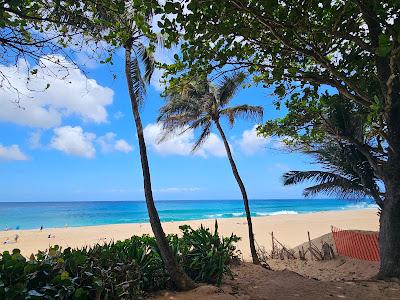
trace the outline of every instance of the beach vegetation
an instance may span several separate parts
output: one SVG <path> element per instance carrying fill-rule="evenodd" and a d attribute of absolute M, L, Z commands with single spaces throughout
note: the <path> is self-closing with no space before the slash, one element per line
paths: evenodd
<path fill-rule="evenodd" d="M 193 151 L 197 151 L 210 135 L 212 126 L 215 126 L 223 141 L 226 152 L 234 177 L 236 180 L 242 195 L 246 215 L 252 260 L 254 264 L 260 264 L 256 249 L 249 203 L 247 192 L 234 160 L 232 151 L 224 131 L 221 125 L 221 119 L 226 118 L 231 126 L 234 125 L 237 118 L 243 118 L 261 120 L 263 113 L 263 108 L 260 106 L 254 106 L 245 104 L 241 105 L 229 106 L 230 102 L 234 97 L 239 88 L 244 84 L 245 78 L 245 74 L 240 71 L 229 76 L 225 76 L 217 83 L 213 83 L 208 80 L 206 76 L 199 74 L 195 76 L 189 76 L 175 81 L 171 81 L 169 86 L 164 93 L 167 99 L 167 103 L 160 109 L 160 114 L 157 121 L 162 123 L 164 131 L 163 139 L 167 139 L 171 133 L 176 133 L 181 134 L 189 130 L 200 130 L 199 136 L 193 147 Z"/>
<path fill-rule="evenodd" d="M 181 54 L 171 66 L 167 67 L 167 77 L 176 80 L 189 74 L 208 73 L 215 77 L 231 72 L 241 70 L 250 73 L 254 84 L 259 84 L 271 91 L 275 98 L 274 103 L 284 116 L 270 121 L 258 128 L 258 133 L 266 137 L 275 136 L 285 143 L 294 146 L 305 146 L 316 143 L 324 144 L 334 140 L 345 146 L 350 145 L 365 156 L 366 162 L 381 182 L 383 191 L 377 202 L 381 204 L 379 245 L 380 243 L 380 278 L 400 277 L 400 129 L 399 125 L 400 107 L 400 14 L 400 1 L 385 1 L 370 0 L 340 1 L 253 1 L 245 0 L 203 1 L 183 1 L 179 3 L 169 0 L 165 4 L 166 13 L 175 17 L 159 23 L 172 44 L 182 37 Z M 334 109 L 331 105 L 339 96 L 352 116 L 362 116 L 360 125 L 363 134 L 357 136 L 326 126 L 326 118 Z M 352 122 L 344 117 L 343 121 Z"/>
<path fill-rule="evenodd" d="M 137 299 L 141 299 L 148 293 L 176 287 L 164 263 L 157 243 L 155 238 L 147 235 L 133 237 L 124 241 L 113 242 L 75 249 L 67 248 L 63 250 L 59 246 L 54 246 L 45 251 L 41 251 L 27 259 L 16 249 L 10 254 L 7 250 L 0 255 L 0 299 Z M 213 232 L 203 227 L 194 230 L 188 225 L 181 226 L 182 236 L 170 235 L 167 238 L 169 246 L 173 249 L 174 258 L 179 262 L 190 277 L 197 282 L 220 284 L 224 275 L 233 276 L 229 265 L 238 255 L 235 244 L 240 239 L 233 234 L 229 237 L 220 237 L 217 224 Z"/>

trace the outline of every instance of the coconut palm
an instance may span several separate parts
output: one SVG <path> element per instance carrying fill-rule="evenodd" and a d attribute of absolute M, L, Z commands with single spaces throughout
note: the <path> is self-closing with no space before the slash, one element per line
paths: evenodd
<path fill-rule="evenodd" d="M 237 91 L 242 84 L 245 78 L 244 73 L 238 72 L 228 76 L 224 76 L 220 83 L 214 84 L 208 81 L 206 77 L 189 77 L 180 81 L 167 89 L 165 93 L 168 101 L 160 110 L 160 114 L 158 119 L 163 125 L 165 132 L 164 138 L 166 138 L 172 133 L 182 133 L 188 130 L 200 129 L 200 135 L 193 147 L 193 151 L 198 150 L 210 134 L 212 126 L 215 125 L 223 141 L 233 174 L 239 186 L 243 199 L 248 226 L 248 232 L 250 243 L 250 247 L 253 263 L 260 264 L 255 247 L 253 228 L 247 193 L 243 182 L 240 176 L 235 163 L 230 146 L 220 122 L 221 117 L 226 117 L 232 127 L 237 117 L 262 118 L 263 108 L 259 106 L 244 105 L 232 106 L 228 106 Z"/>
<path fill-rule="evenodd" d="M 127 84 L 136 130 L 139 146 L 143 177 L 144 191 L 147 208 L 150 222 L 158 247 L 166 268 L 177 288 L 181 290 L 192 289 L 195 285 L 178 264 L 170 248 L 165 234 L 154 202 L 151 183 L 151 178 L 149 165 L 140 112 L 140 107 L 144 100 L 146 92 L 146 86 L 149 82 L 154 69 L 154 60 L 150 50 L 145 47 L 143 43 L 145 35 L 142 30 L 144 21 L 150 26 L 151 22 L 152 10 L 145 7 L 136 7 L 136 1 L 116 1 L 124 8 L 116 13 L 111 10 L 102 12 L 103 18 L 108 21 L 108 40 L 111 44 L 124 47 L 125 56 L 125 73 Z M 140 20 L 141 26 L 137 25 Z"/>
<path fill-rule="evenodd" d="M 321 146 L 314 150 L 305 152 L 314 155 L 316 160 L 324 166 L 324 170 L 300 171 L 289 171 L 283 175 L 283 185 L 293 185 L 309 181 L 313 182 L 316 184 L 306 188 L 303 193 L 305 197 L 311 197 L 321 193 L 332 195 L 342 198 L 349 198 L 372 197 L 379 206 L 380 204 L 382 195 L 379 190 L 378 180 L 373 171 L 368 163 L 367 158 L 354 147 L 350 145 L 344 145 L 333 143 Z"/>
<path fill-rule="evenodd" d="M 319 120 L 327 135 L 320 143 L 312 144 L 302 144 L 300 148 L 304 153 L 312 155 L 318 163 L 322 164 L 324 170 L 306 171 L 292 171 L 288 172 L 283 175 L 283 181 L 284 185 L 291 185 L 309 181 L 315 182 L 315 185 L 308 187 L 304 190 L 304 196 L 309 197 L 322 193 L 333 195 L 343 198 L 358 198 L 367 196 L 373 198 L 380 208 L 384 204 L 382 199 L 384 194 L 380 192 L 379 181 L 370 165 L 366 156 L 351 143 L 346 144 L 336 138 L 338 133 L 343 136 L 347 136 L 349 140 L 361 141 L 366 139 L 364 125 L 364 115 L 353 113 L 354 109 L 338 96 L 336 100 L 330 103 L 331 107 L 329 113 L 321 112 Z"/>

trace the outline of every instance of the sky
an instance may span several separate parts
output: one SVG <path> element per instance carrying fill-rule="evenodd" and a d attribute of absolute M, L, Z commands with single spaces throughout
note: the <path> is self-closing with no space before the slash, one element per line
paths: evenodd
<path fill-rule="evenodd" d="M 0 71 L 8 75 L 12 87 L 5 85 L 0 90 L 0 171 L 2 175 L 0 202 L 29 201 L 123 201 L 144 199 L 140 160 L 135 129 L 124 74 L 122 53 L 117 53 L 112 67 L 101 64 L 80 53 L 75 57 L 82 67 L 81 71 L 73 68 L 63 56 L 52 57 L 71 69 L 61 68 L 45 59 L 38 72 L 28 80 L 27 64 L 9 65 L 0 65 Z M 161 71 L 157 71 L 150 86 L 141 112 L 150 163 L 154 196 L 156 200 L 240 199 L 241 195 L 233 175 L 221 140 L 214 127 L 213 133 L 199 151 L 192 153 L 191 148 L 198 132 L 186 132 L 162 143 L 158 143 L 161 130 L 155 120 L 159 109 L 165 101 L 160 95 L 163 86 L 159 81 Z M 247 120 L 239 120 L 233 128 L 223 121 L 224 131 L 229 139 L 238 168 L 251 199 L 278 199 L 302 198 L 302 186 L 284 187 L 281 181 L 282 173 L 291 170 L 303 170 L 315 168 L 307 156 L 288 152 L 278 139 L 257 137 L 255 130 L 256 124 Z M 271 91 L 261 87 L 253 87 L 238 91 L 231 104 L 245 104 L 260 105 L 264 107 L 264 121 L 280 116 L 284 113 L 276 111 L 272 103 Z M 158 49 L 157 55 L 159 60 L 168 61 L 168 53 Z"/>

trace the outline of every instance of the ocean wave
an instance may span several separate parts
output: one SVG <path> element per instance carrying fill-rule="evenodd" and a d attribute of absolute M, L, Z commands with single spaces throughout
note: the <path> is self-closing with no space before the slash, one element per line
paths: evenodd
<path fill-rule="evenodd" d="M 358 202 L 360 203 L 345 205 L 347 206 L 345 206 L 341 208 L 345 210 L 348 209 L 357 209 L 374 208 L 378 208 L 378 205 L 373 203 L 363 202 Z"/>
<path fill-rule="evenodd" d="M 268 216 L 279 215 L 283 215 L 292 214 L 290 215 L 298 214 L 298 212 L 297 211 L 285 210 L 281 210 L 283 211 L 269 212 L 256 212 L 256 215 L 259 216 Z"/>
<path fill-rule="evenodd" d="M 205 215 L 205 217 L 210 218 L 222 217 L 223 216 L 222 212 L 221 214 L 213 214 Z"/>
<path fill-rule="evenodd" d="M 231 213 L 232 216 L 237 217 L 242 216 L 245 214 L 242 212 L 240 213 Z"/>

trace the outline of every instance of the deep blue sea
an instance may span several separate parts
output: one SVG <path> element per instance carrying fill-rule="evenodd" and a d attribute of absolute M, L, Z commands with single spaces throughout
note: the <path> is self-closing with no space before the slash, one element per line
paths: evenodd
<path fill-rule="evenodd" d="M 46 228 L 52 227 L 75 226 L 84 226 L 110 224 L 147 222 L 148 220 L 145 202 L 135 201 L 113 202 L 78 202 L 73 201 L 69 202 L 0 202 L 0 230 L 5 228 L 18 229 L 33 229 L 42 226 Z M 244 216 L 243 202 L 239 200 L 180 200 L 170 201 L 157 201 L 156 204 L 162 221 L 176 221 L 212 218 L 219 218 L 240 217 Z M 340 210 L 345 210 L 376 207 L 371 201 L 367 200 L 356 201 L 352 200 L 320 199 L 270 199 L 266 200 L 250 200 L 253 217 L 283 214 L 297 214 L 323 211 Z"/>

